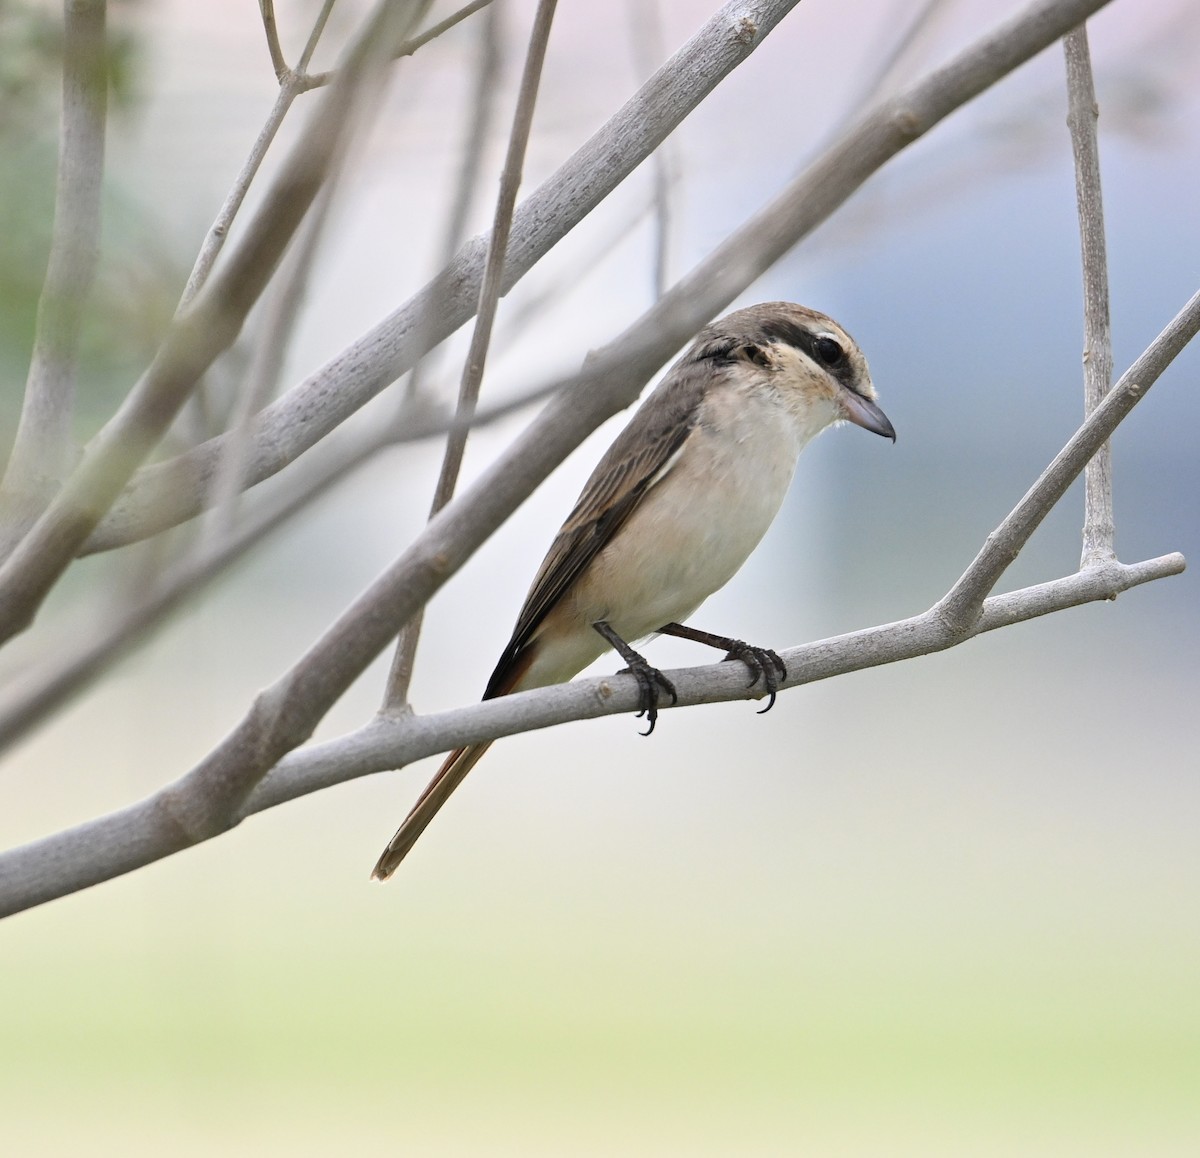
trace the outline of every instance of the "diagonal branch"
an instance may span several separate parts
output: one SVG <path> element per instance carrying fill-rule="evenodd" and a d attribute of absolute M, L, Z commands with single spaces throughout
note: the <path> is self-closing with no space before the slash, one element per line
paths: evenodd
<path fill-rule="evenodd" d="M 983 600 L 1024 546 L 1030 536 L 1090 460 L 1176 356 L 1200 330 L 1200 291 L 1196 293 L 1144 353 L 1131 365 L 999 527 L 989 535 L 983 549 L 935 609 L 952 632 L 970 633 L 980 616 Z"/>
<path fill-rule="evenodd" d="M 505 293 L 636 168 L 727 74 L 747 59 L 798 0 L 728 0 L 721 10 L 632 97 L 612 119 L 517 208 L 505 268 Z M 269 478 L 313 446 L 472 317 L 479 298 L 486 239 L 479 236 L 466 244 L 447 268 L 413 298 L 327 364 L 263 411 L 248 468 L 247 485 Z M 142 469 L 86 548 L 87 552 L 107 550 L 150 536 L 201 512 L 212 474 L 221 458 L 222 435 L 172 460 Z M 1075 6 L 1095 9 L 1107 0 L 1070 0 Z"/>
<path fill-rule="evenodd" d="M 6 558 L 47 505 L 71 467 L 73 418 L 79 342 L 84 310 L 93 285 L 99 254 L 107 101 L 106 6 L 104 0 L 85 0 L 65 6 L 62 110 L 55 211 L 48 266 L 39 304 L 33 350 L 16 438 L 0 491 L 0 559 Z"/>

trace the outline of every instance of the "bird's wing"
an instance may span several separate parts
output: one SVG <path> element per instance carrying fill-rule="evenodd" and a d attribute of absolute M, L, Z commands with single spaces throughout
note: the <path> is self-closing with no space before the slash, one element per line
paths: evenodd
<path fill-rule="evenodd" d="M 698 410 L 714 374 L 723 372 L 723 363 L 711 348 L 691 350 L 676 364 L 603 456 L 552 544 L 532 584 L 510 640 L 488 684 L 484 699 L 510 691 L 520 655 L 531 641 L 537 628 L 592 560 L 609 543 L 647 493 L 666 476 L 695 425 Z"/>

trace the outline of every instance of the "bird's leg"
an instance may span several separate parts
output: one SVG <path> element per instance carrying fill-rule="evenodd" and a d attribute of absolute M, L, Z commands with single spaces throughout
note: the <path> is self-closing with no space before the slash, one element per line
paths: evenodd
<path fill-rule="evenodd" d="M 648 736 L 653 732 L 657 718 L 660 690 L 670 696 L 672 703 L 678 702 L 675 686 L 657 669 L 651 665 L 623 639 L 616 632 L 606 621 L 600 620 L 591 625 L 615 649 L 627 665 L 619 674 L 632 674 L 639 684 L 641 709 L 638 713 L 638 718 L 646 716 L 649 728 L 642 734 Z"/>
<path fill-rule="evenodd" d="M 769 696 L 768 705 L 757 714 L 764 714 L 774 705 L 780 680 L 788 678 L 786 664 L 775 651 L 750 645 L 742 641 L 714 634 L 673 622 L 658 628 L 659 633 L 689 640 L 726 651 L 725 660 L 737 659 L 742 661 L 751 672 L 751 679 L 747 686 L 751 687 L 761 679 Z"/>

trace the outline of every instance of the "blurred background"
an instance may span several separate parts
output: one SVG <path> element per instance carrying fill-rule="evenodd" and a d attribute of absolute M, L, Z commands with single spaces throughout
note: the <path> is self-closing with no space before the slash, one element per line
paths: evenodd
<path fill-rule="evenodd" d="M 8 1154 L 322 1154 L 383 1149 L 431 1155 L 1194 1155 L 1200 1147 L 1200 757 L 1197 752 L 1200 621 L 1195 572 L 994 634 L 947 653 L 789 692 L 766 717 L 744 702 L 665 714 L 649 740 L 631 717 L 581 723 L 500 742 L 387 887 L 367 883 L 373 860 L 435 767 L 435 760 L 326 792 L 251 819 L 232 834 L 118 880 L 10 919 L 0 930 L 0 1140 Z M 1082 410 L 1078 247 L 1061 49 L 1052 49 L 948 120 L 898 159 L 738 302 L 792 298 L 831 313 L 859 339 L 899 438 L 895 447 L 847 427 L 807 451 L 783 515 L 741 575 L 697 614 L 696 625 L 780 648 L 916 613 L 940 596 L 1077 425 Z M 138 799 L 187 770 L 421 527 L 441 449 L 432 443 L 388 451 L 282 533 L 12 754 L 0 771 L 0 840 L 16 845 Z M 203 236 L 271 105 L 275 85 L 254 4 L 112 3 L 117 46 L 102 269 L 87 347 L 84 437 L 102 420 L 154 347 Z M 882 69 L 912 11 L 901 3 L 806 0 L 670 139 L 669 280 L 679 278 L 826 144 L 866 92 L 912 80 L 993 25 L 1001 10 L 977 0 L 940 4 L 892 70 Z M 1200 250 L 1200 21 L 1186 2 L 1118 0 L 1093 21 L 1118 374 L 1196 290 Z M 477 31 L 470 21 L 405 63 L 338 199 L 283 382 L 292 385 L 401 303 L 431 274 L 464 128 Z M 499 401 L 577 364 L 654 300 L 647 166 L 505 299 L 484 398 Z M 0 167 L 5 441 L 16 418 L 51 217 L 57 80 L 54 5 L 2 4 L 3 146 L 19 162 Z M 538 560 L 621 417 L 583 446 L 430 605 L 412 696 L 419 712 L 471 702 L 492 670 Z M 548 175 L 716 8 L 716 0 L 662 0 L 656 6 L 560 4 L 526 176 L 526 192 Z M 1117 548 L 1125 561 L 1200 548 L 1197 351 L 1177 361 L 1114 439 Z M 1004 590 L 1069 573 L 1078 565 L 1081 494 L 1073 490 L 1001 583 Z M 532 2 L 507 5 L 504 77 L 472 230 L 487 224 Z M 320 727 L 330 737 L 366 722 L 382 693 L 381 661 Z M 464 477 L 474 477 L 531 417 L 523 411 L 473 437 Z M 110 574 L 103 558 L 83 565 L 46 614 L 66 613 Z M 285 52 L 295 61 L 317 5 L 278 3 Z M 647 651 L 664 668 L 709 660 L 708 651 L 665 639 Z M 317 67 L 329 66 L 357 8 L 336 8 Z M 450 396 L 462 335 L 434 365 Z"/>

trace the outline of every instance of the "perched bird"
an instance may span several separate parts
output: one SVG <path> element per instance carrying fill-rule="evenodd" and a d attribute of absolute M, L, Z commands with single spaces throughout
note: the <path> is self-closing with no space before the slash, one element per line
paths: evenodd
<path fill-rule="evenodd" d="M 632 649 L 629 643 L 653 634 L 671 634 L 724 649 L 751 669 L 751 685 L 761 679 L 772 703 L 785 666 L 775 652 L 683 626 L 682 622 L 737 572 L 768 528 L 781 506 L 803 447 L 826 427 L 845 420 L 895 441 L 895 430 L 878 405 L 865 357 L 851 337 L 829 317 L 796 304 L 773 301 L 737 311 L 705 327 L 646 400 L 598 464 L 537 573 L 509 641 L 487 685 L 483 699 L 568 681 L 611 647 L 621 655 L 640 684 L 642 713 L 652 731 L 661 695 L 676 697 L 671 683 Z M 484 741 L 451 752 L 376 863 L 372 876 L 388 879 L 441 806 L 490 745 Z"/>

